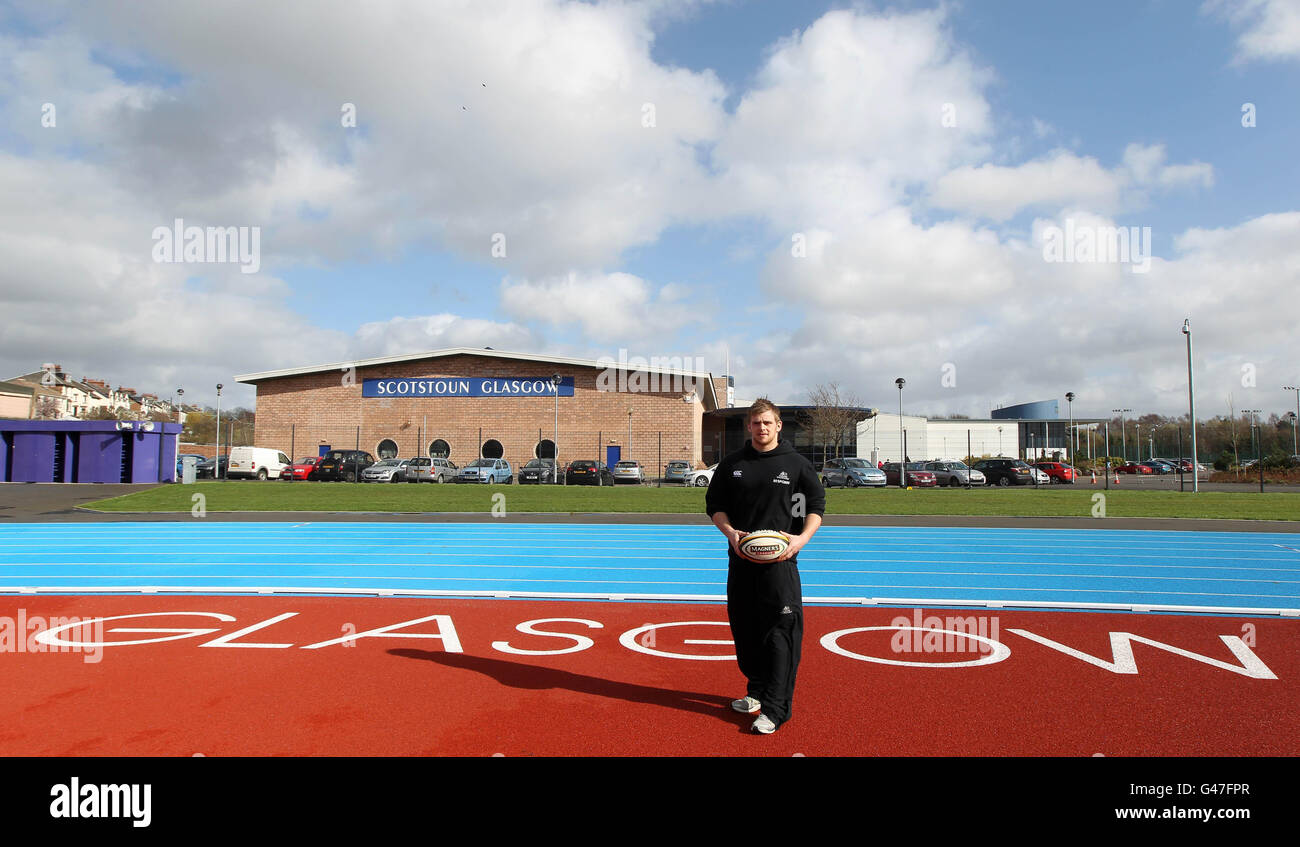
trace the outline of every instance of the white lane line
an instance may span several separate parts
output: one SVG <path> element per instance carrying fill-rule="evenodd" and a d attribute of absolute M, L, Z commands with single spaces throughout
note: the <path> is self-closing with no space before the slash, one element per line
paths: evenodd
<path fill-rule="evenodd" d="M 677 568 L 673 567 L 646 567 L 611 565 L 557 565 L 531 564 L 526 566 L 486 563 L 412 562 L 395 565 L 388 562 L 320 562 L 298 563 L 272 562 L 224 562 L 215 565 L 246 567 L 279 567 L 287 569 L 326 568 L 433 568 L 470 571 L 481 569 L 498 569 L 524 572 L 540 570 L 624 572 L 629 571 L 726 573 L 726 567 Z M 1090 573 L 895 570 L 885 569 L 834 569 L 800 568 L 801 574 L 862 575 L 909 575 L 995 577 L 1011 577 L 1023 579 L 1076 579 L 1155 580 L 1174 582 L 1193 582 L 1216 581 L 1275 584 L 1300 584 L 1300 580 L 1229 577 L 1204 577 L 1185 578 L 1176 576 Z M 156 568 L 165 564 L 187 565 L 208 570 L 216 570 L 214 563 L 169 563 L 149 561 L 122 563 L 79 562 L 50 564 L 32 563 L 23 566 L 44 568 L 77 566 L 82 567 L 102 566 L 125 569 L 136 567 Z M 0 571 L 0 579 L 8 576 Z M 51 570 L 49 577 L 57 577 Z"/>
<path fill-rule="evenodd" d="M 1274 600 L 1300 599 L 1300 595 L 1276 595 L 1220 592 L 1111 590 L 1085 589 L 1051 589 L 959 586 L 906 585 L 892 584 L 870 585 L 846 584 L 817 584 L 809 584 L 810 588 L 891 589 L 973 591 L 1048 592 L 1082 593 L 1114 595 L 1151 596 L 1197 596 L 1263 598 Z M 718 582 L 663 581 L 553 580 L 517 578 L 509 582 L 582 584 L 669 585 L 686 585 L 719 586 Z M 164 579 L 187 579 L 173 575 L 148 575 L 137 578 Z M 393 581 L 407 581 L 421 579 L 417 577 L 369 577 Z M 475 579 L 468 577 L 458 578 L 446 577 L 438 581 L 469 582 Z M 0 586 L 0 590 L 13 591 L 29 591 L 22 586 Z M 323 577 L 308 577 L 320 580 L 334 580 L 355 579 L 355 577 Z M 268 586 L 253 585 L 246 590 L 253 591 L 271 590 Z M 105 587 L 85 586 L 83 590 L 92 591 L 109 590 Z M 274 578 L 278 574 L 264 577 L 244 575 L 238 579 Z M 149 590 L 150 586 L 136 586 L 132 590 L 141 591 Z M 298 587 L 298 591 L 311 591 L 316 589 Z M 502 590 L 489 588 L 480 590 L 487 592 Z M 93 578 L 78 574 L 76 578 Z M 214 578 L 209 575 L 192 578 Z"/>
<path fill-rule="evenodd" d="M 391 561 L 372 562 L 315 560 L 304 562 L 230 559 L 199 561 L 202 556 L 222 557 L 221 553 L 203 554 L 197 553 L 182 560 L 168 562 L 155 557 L 126 552 L 119 554 L 107 554 L 103 559 L 92 561 L 55 561 L 48 558 L 38 562 L 23 562 L 0 559 L 0 567 L 99 566 L 129 565 L 147 562 L 155 564 L 187 564 L 206 567 L 241 565 L 278 565 L 288 567 L 353 565 L 358 567 L 397 564 Z M 1286 568 L 1227 565 L 1172 565 L 1144 563 L 1062 562 L 1047 558 L 1032 562 L 1009 561 L 967 562 L 971 564 L 1032 568 L 1040 566 L 1109 568 L 1160 569 L 1179 571 L 1236 571 L 1287 574 L 1300 574 L 1300 568 Z M 953 559 L 878 558 L 838 559 L 814 555 L 810 552 L 801 565 L 821 565 L 839 562 L 854 564 L 867 562 L 883 564 L 950 565 L 955 563 Z M 588 555 L 522 554 L 493 556 L 515 559 L 532 558 L 548 560 L 663 560 L 661 556 L 628 556 L 611 552 Z M 397 558 L 460 557 L 474 559 L 488 558 L 481 555 L 443 551 L 428 551 L 415 553 L 387 550 L 381 553 L 359 554 L 373 557 Z M 670 557 L 672 561 L 704 561 L 714 563 L 725 561 L 724 556 L 679 556 Z M 829 572 L 872 572 L 836 567 L 823 569 Z M 1007 575 L 1032 575 L 1032 570 L 1013 572 Z M 132 557 L 132 561 L 111 560 L 111 556 Z M 402 562 L 399 566 L 415 566 L 420 562 Z M 339 557 L 354 557 L 358 554 L 338 553 Z M 316 556 L 327 555 L 318 551 L 311 554 Z M 801 566 L 801 572 L 814 569 Z M 570 567 L 594 567 L 574 564 Z M 538 563 L 528 567 L 544 567 Z"/>

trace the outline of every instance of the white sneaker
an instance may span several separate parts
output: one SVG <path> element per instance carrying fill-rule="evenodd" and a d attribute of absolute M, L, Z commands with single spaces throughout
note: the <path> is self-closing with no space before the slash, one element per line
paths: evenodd
<path fill-rule="evenodd" d="M 775 732 L 777 728 L 776 724 L 769 718 L 765 715 L 760 713 L 758 717 L 754 722 L 752 726 L 752 731 L 762 734 L 771 734 Z"/>
<path fill-rule="evenodd" d="M 754 714 L 760 712 L 761 708 L 761 704 L 757 699 L 748 696 L 731 702 L 731 708 L 736 712 L 748 714 Z"/>

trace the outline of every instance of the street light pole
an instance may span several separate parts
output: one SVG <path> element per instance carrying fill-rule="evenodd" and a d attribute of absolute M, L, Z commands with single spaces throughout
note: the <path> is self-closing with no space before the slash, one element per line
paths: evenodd
<path fill-rule="evenodd" d="M 1126 427 L 1124 417 L 1124 413 L 1132 411 L 1129 409 L 1113 409 L 1112 413 L 1118 413 L 1120 417 L 1122 442 L 1122 454 L 1121 458 L 1126 462 L 1128 461 L 1127 457 L 1126 440 Z"/>
<path fill-rule="evenodd" d="M 1193 493 L 1198 493 L 1199 466 L 1198 462 L 1196 432 L 1196 420 L 1194 402 L 1192 359 L 1192 337 L 1190 323 L 1190 319 L 1186 319 L 1181 331 L 1186 335 L 1187 343 L 1189 402 L 1189 411 L 1191 434 L 1191 456 L 1193 480 Z"/>
<path fill-rule="evenodd" d="M 1067 464 L 1073 467 L 1073 449 L 1074 428 L 1072 416 L 1072 402 L 1075 396 L 1074 392 L 1067 392 L 1066 394 L 1069 425 L 1067 435 Z"/>
<path fill-rule="evenodd" d="M 216 439 L 213 469 L 213 476 L 214 480 L 220 478 L 220 404 L 221 392 L 223 385 L 219 382 L 216 386 L 217 395 L 216 408 Z"/>
<path fill-rule="evenodd" d="M 1252 441 L 1255 442 L 1255 449 L 1257 472 L 1259 476 L 1259 482 L 1260 492 L 1263 493 L 1264 489 L 1262 453 L 1262 429 L 1259 433 L 1258 441 L 1255 441 L 1256 433 L 1256 415 L 1262 414 L 1262 410 L 1256 409 L 1243 410 L 1251 415 L 1251 427 Z"/>
<path fill-rule="evenodd" d="M 1295 391 L 1297 396 L 1297 411 L 1292 415 L 1293 429 L 1293 455 L 1300 455 L 1300 449 L 1297 449 L 1297 441 L 1295 429 L 1295 422 L 1300 416 L 1300 387 L 1284 386 L 1282 390 L 1288 390 Z"/>
<path fill-rule="evenodd" d="M 905 488 L 906 470 L 907 457 L 904 452 L 903 415 L 902 394 L 905 383 L 905 379 L 900 377 L 895 380 L 899 393 L 900 443 L 900 459 L 899 488 Z"/>

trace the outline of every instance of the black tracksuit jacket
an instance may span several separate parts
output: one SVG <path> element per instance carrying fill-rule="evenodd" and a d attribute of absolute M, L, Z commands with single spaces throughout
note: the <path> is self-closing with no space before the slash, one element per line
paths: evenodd
<path fill-rule="evenodd" d="M 779 725 L 790 718 L 795 677 L 800 657 L 803 625 L 801 587 L 796 563 L 797 557 L 783 562 L 755 563 L 740 557 L 728 546 L 728 611 L 739 667 L 748 680 L 747 695 L 760 701 L 763 713 Z M 782 441 L 773 450 L 760 454 L 748 441 L 744 448 L 724 458 L 715 469 L 706 497 L 706 509 L 710 517 L 724 511 L 733 527 L 743 532 L 770 529 L 796 535 L 804 531 L 805 515 L 824 514 L 826 494 L 810 462 L 795 452 L 788 442 Z"/>

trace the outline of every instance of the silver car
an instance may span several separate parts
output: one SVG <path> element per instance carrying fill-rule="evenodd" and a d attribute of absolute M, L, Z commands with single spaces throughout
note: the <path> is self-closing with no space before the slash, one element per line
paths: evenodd
<path fill-rule="evenodd" d="M 664 482 L 674 482 L 685 483 L 687 477 L 691 471 L 691 466 L 689 462 L 684 460 L 674 460 L 667 463 L 665 467 L 663 479 Z"/>
<path fill-rule="evenodd" d="M 389 458 L 383 460 L 364 469 L 359 477 L 362 482 L 389 482 L 394 483 L 406 481 L 406 466 L 412 460 L 408 459 Z"/>
<path fill-rule="evenodd" d="M 974 486 L 987 484 L 987 480 L 981 471 L 967 467 L 963 462 L 938 460 L 923 464 L 923 469 L 933 472 L 936 478 L 936 484 L 940 486 L 946 485 L 952 487 L 969 485 Z"/>
<path fill-rule="evenodd" d="M 453 482 L 457 469 L 455 464 L 442 457 L 418 457 L 411 460 L 406 469 L 406 476 L 409 482 L 421 482 L 448 483 Z"/>
<path fill-rule="evenodd" d="M 823 485 L 827 487 L 841 486 L 848 487 L 883 487 L 887 485 L 885 472 L 873 466 L 867 460 L 860 458 L 831 459 L 823 465 L 819 475 Z"/>
<path fill-rule="evenodd" d="M 615 484 L 626 482 L 640 484 L 645 482 L 645 472 L 643 466 L 637 461 L 626 460 L 617 462 L 613 470 Z"/>

